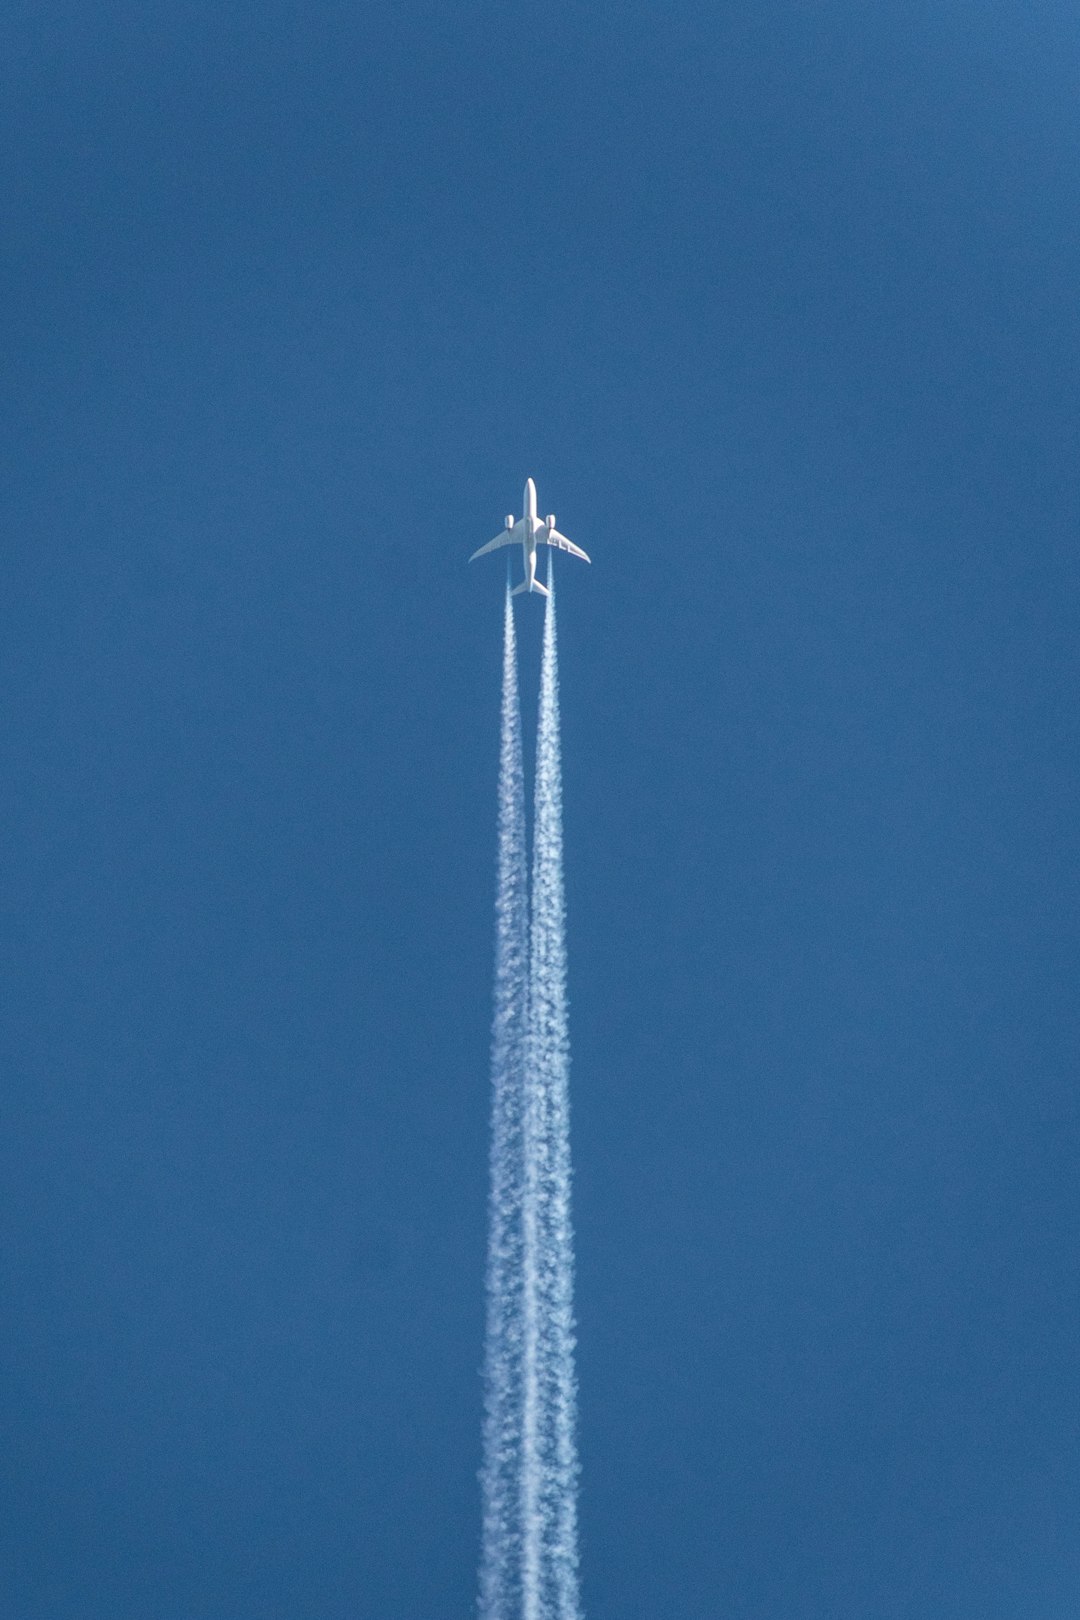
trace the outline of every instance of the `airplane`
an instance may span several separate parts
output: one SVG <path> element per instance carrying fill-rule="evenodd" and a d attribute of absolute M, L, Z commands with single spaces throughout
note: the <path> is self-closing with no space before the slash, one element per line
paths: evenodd
<path fill-rule="evenodd" d="M 536 485 L 530 476 L 525 485 L 523 517 L 515 522 L 512 514 L 506 517 L 504 531 L 474 553 L 470 561 L 506 545 L 520 543 L 523 548 L 525 578 L 512 592 L 513 597 L 528 592 L 536 592 L 545 596 L 549 594 L 547 588 L 536 579 L 536 548 L 538 544 L 544 544 L 567 552 L 588 563 L 590 559 L 586 553 L 557 531 L 554 513 L 541 522 L 537 515 Z"/>

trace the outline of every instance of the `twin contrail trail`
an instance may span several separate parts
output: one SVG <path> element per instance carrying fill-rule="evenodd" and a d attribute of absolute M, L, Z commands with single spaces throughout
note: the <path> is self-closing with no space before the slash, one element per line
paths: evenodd
<path fill-rule="evenodd" d="M 509 593 L 505 604 L 494 1013 L 492 1051 L 492 1129 L 488 1251 L 482 1554 L 480 1577 L 480 1620 L 581 1620 L 578 1584 L 576 1407 L 568 1091 L 569 1058 L 562 839 L 561 777 L 555 601 L 549 565 L 540 683 L 531 885 L 527 871 L 525 799 L 514 629 Z"/>

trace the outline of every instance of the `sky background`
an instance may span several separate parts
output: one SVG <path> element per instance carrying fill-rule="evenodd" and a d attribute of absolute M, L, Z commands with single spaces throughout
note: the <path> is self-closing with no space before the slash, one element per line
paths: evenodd
<path fill-rule="evenodd" d="M 519 506 L 526 475 L 594 566 L 559 561 L 580 1341 L 583 1584 L 588 1620 L 1070 1620 L 1080 1605 L 1078 894 L 1079 23 L 1074 0 L 625 1 L 374 0 L 150 5 L 11 0 L 0 23 L 2 887 L 0 891 L 0 1614 L 13 1620 L 438 1620 L 473 1613 L 479 1536 L 480 1382 L 502 559 L 464 562 Z M 516 604 L 531 733 L 542 607 Z"/>

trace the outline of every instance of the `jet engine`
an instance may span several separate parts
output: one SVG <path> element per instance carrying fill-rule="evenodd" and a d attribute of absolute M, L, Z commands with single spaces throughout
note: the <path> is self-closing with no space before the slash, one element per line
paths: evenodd
<path fill-rule="evenodd" d="M 549 530 L 556 530 L 556 518 L 554 514 L 549 514 L 546 519 L 546 525 Z"/>
<path fill-rule="evenodd" d="M 512 514 L 508 514 L 505 519 L 505 527 L 508 532 L 513 529 L 515 520 Z"/>

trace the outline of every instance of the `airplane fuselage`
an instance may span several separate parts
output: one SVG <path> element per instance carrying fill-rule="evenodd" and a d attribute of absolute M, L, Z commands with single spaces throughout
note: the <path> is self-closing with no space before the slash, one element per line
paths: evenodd
<path fill-rule="evenodd" d="M 537 534 L 543 526 L 537 516 L 536 503 L 536 488 L 533 479 L 529 478 L 525 486 L 522 523 L 523 564 L 526 584 L 530 592 L 535 590 Z"/>

